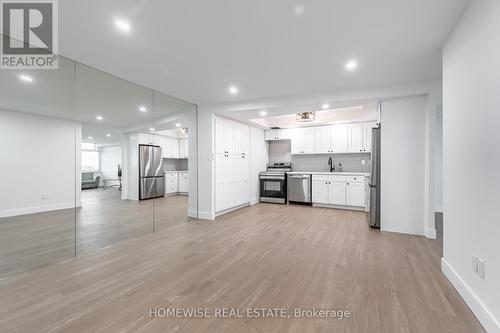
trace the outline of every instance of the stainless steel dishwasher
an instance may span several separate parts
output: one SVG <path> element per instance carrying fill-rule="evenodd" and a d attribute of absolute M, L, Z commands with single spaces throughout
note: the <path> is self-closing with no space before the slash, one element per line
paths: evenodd
<path fill-rule="evenodd" d="M 310 204 L 312 203 L 312 198 L 311 193 L 312 183 L 311 174 L 288 174 L 288 201 L 290 202 Z"/>

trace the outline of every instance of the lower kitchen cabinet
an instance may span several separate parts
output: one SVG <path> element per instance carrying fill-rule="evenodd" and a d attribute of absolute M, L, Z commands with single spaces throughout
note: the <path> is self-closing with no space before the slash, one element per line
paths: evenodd
<path fill-rule="evenodd" d="M 349 176 L 327 175 L 312 175 L 312 198 L 313 204 L 352 207 L 365 207 L 366 203 L 365 197 L 366 193 L 365 176 Z"/>
<path fill-rule="evenodd" d="M 345 193 L 346 201 L 345 201 L 348 206 L 354 206 L 361 207 L 365 205 L 365 184 L 363 183 L 358 183 L 346 182 L 345 185 Z"/>
<path fill-rule="evenodd" d="M 187 193 L 189 190 L 189 182 L 188 173 L 186 172 L 180 172 L 178 175 L 178 192 Z"/>

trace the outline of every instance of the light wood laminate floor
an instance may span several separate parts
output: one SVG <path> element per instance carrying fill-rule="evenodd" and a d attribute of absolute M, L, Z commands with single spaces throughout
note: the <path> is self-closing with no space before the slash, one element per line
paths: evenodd
<path fill-rule="evenodd" d="M 458 294 L 440 271 L 441 242 L 414 236 L 379 232 L 368 227 L 366 213 L 298 206 L 258 204 L 221 216 L 215 221 L 195 221 L 182 224 L 56 264 L 0 280 L 0 326 L 3 332 L 274 332 L 483 332 L 482 328 Z M 236 308 L 263 307 L 345 309 L 352 312 L 350 319 L 312 319 L 196 318 L 150 318 L 150 307 L 232 307 Z"/>
<path fill-rule="evenodd" d="M 121 193 L 115 188 L 104 190 L 100 188 L 82 191 L 82 207 L 4 218 L 0 218 L 0 277 L 11 275 L 38 267 L 45 266 L 64 259 L 74 257 L 76 248 L 77 255 L 89 253 L 101 248 L 117 244 L 123 241 L 146 235 L 156 230 L 162 230 L 178 224 L 187 222 L 188 196 L 174 196 L 144 201 L 121 200 Z"/>

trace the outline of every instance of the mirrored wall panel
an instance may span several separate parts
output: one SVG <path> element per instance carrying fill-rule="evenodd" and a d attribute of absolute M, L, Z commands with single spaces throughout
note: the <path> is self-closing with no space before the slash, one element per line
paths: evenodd
<path fill-rule="evenodd" d="M 0 224 L 0 278 L 50 264 L 74 256 L 75 252 L 75 204 L 78 194 L 77 189 L 79 185 L 75 174 L 76 162 L 78 158 L 76 148 L 80 127 L 75 120 L 75 62 L 59 56 L 59 70 L 0 70 L 0 77 Z"/>
<path fill-rule="evenodd" d="M 196 161 L 197 143 L 196 131 L 197 121 L 197 106 L 159 92 L 154 92 L 154 130 L 153 134 L 154 142 L 161 155 L 161 185 L 163 189 L 154 200 L 154 227 L 155 231 L 163 230 L 189 221 L 197 216 L 197 165 Z"/>
<path fill-rule="evenodd" d="M 151 90 L 87 66 L 78 63 L 76 67 L 76 116 L 81 126 L 80 170 L 81 186 L 78 190 L 81 194 L 81 202 L 77 210 L 77 255 L 90 252 L 153 232 L 153 200 L 141 200 L 141 195 L 152 187 L 154 167 L 150 155 L 146 155 L 141 146 L 142 132 L 152 130 L 154 125 L 153 94 Z"/>
<path fill-rule="evenodd" d="M 195 105 L 147 88 L 60 56 L 58 70 L 0 70 L 0 198 L 0 279 L 77 256 L 88 256 L 157 231 L 168 232 L 169 228 L 188 223 L 198 217 L 197 200 L 197 109 Z"/>

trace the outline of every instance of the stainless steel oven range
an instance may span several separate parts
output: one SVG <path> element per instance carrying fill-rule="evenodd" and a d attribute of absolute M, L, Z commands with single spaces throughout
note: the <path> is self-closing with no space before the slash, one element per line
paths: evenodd
<path fill-rule="evenodd" d="M 269 163 L 267 166 L 267 171 L 259 173 L 260 187 L 260 202 L 275 203 L 286 204 L 287 200 L 287 174 L 285 173 L 292 171 L 291 163 Z"/>

